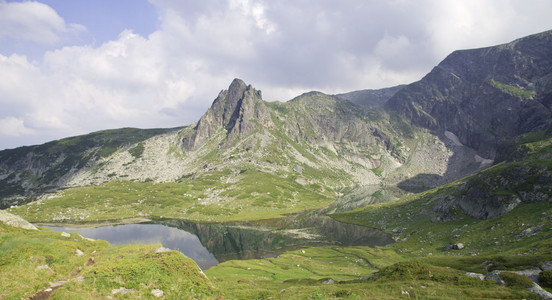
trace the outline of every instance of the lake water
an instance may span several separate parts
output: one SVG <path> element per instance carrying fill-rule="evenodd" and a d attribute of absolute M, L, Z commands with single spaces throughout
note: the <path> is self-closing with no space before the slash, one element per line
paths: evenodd
<path fill-rule="evenodd" d="M 371 228 L 338 222 L 324 214 L 347 210 L 383 201 L 389 201 L 404 196 L 404 192 L 397 189 L 384 188 L 377 186 L 356 189 L 339 198 L 326 209 L 307 212 L 277 219 L 240 223 L 211 224 L 190 222 L 179 220 L 156 220 L 153 224 L 147 223 L 85 228 L 47 227 L 57 231 L 75 232 L 89 238 L 105 240 L 115 245 L 132 244 L 154 244 L 159 243 L 168 248 L 178 250 L 195 261 L 204 270 L 227 260 L 275 257 L 285 251 L 298 249 L 307 246 L 337 245 L 342 246 L 374 246 L 390 244 L 392 240 L 388 234 Z"/>
<path fill-rule="evenodd" d="M 191 258 L 196 262 L 201 269 L 206 269 L 219 263 L 215 256 L 204 247 L 196 235 L 180 229 L 158 224 L 126 224 L 124 225 L 108 226 L 88 228 L 79 228 L 61 227 L 43 226 L 57 231 L 74 232 L 80 234 L 81 236 L 94 239 L 105 240 L 114 245 L 137 244 L 162 244 L 164 247 L 179 251 Z"/>
<path fill-rule="evenodd" d="M 223 261 L 234 259 L 247 259 L 275 257 L 284 251 L 298 249 L 305 246 L 337 245 L 342 246 L 372 246 L 389 244 L 392 240 L 389 235 L 375 229 L 338 222 L 326 216 L 296 216 L 279 219 L 259 221 L 254 223 L 216 224 L 195 223 L 178 220 L 170 220 L 160 221 L 156 224 L 143 223 L 87 228 L 78 228 L 43 226 L 57 231 L 74 232 L 88 238 L 105 240 L 114 245 L 135 244 L 161 244 L 165 247 L 179 251 L 194 260 L 203 271 Z"/>

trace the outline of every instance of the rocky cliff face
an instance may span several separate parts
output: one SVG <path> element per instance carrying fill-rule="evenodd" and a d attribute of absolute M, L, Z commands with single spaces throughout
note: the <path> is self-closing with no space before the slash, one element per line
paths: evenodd
<path fill-rule="evenodd" d="M 415 124 L 432 130 L 439 134 L 445 131 L 450 131 L 457 135 L 461 143 L 477 150 L 480 156 L 493 159 L 499 142 L 523 133 L 546 129 L 552 122 L 552 30 L 514 41 L 508 44 L 480 49 L 456 51 L 450 55 L 421 80 L 398 91 L 386 104 L 388 111 L 394 112 Z"/>
<path fill-rule="evenodd" d="M 201 118 L 197 124 L 191 136 L 188 136 L 183 139 L 183 145 L 186 150 L 195 150 L 204 144 L 216 134 L 222 127 L 226 132 L 227 138 L 225 145 L 231 144 L 237 138 L 246 136 L 256 130 L 259 125 L 269 128 L 273 126 L 269 111 L 262 99 L 261 92 L 254 89 L 251 85 L 246 85 L 241 79 L 234 79 L 231 84 L 228 90 L 221 91 L 209 109 Z"/>

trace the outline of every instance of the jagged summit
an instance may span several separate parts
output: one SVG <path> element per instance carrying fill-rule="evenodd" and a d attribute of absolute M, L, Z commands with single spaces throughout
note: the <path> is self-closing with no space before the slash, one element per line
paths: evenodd
<path fill-rule="evenodd" d="M 253 132 L 256 128 L 258 124 L 268 127 L 273 125 L 269 111 L 264 102 L 260 91 L 254 89 L 251 85 L 247 85 L 243 80 L 235 78 L 232 82 L 227 90 L 222 90 L 214 101 L 212 105 L 201 118 L 195 127 L 192 135 L 183 139 L 183 147 L 187 150 L 195 150 L 206 142 L 221 129 L 224 129 L 228 138 L 227 142 L 230 142 L 237 137 L 247 135 Z"/>

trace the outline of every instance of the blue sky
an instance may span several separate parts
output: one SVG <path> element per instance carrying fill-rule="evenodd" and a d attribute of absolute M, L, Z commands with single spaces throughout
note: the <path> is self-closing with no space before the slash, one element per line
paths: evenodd
<path fill-rule="evenodd" d="M 132 127 L 144 128 L 181 126 L 195 123 L 209 106 L 220 90 L 227 88 L 233 78 L 241 78 L 263 92 L 264 99 L 286 101 L 306 91 L 317 90 L 332 94 L 361 89 L 385 87 L 417 81 L 453 50 L 489 46 L 508 42 L 520 37 L 552 29 L 552 0 L 496 0 L 394 0 L 386 1 L 364 0 L 282 0 L 278 1 L 258 0 L 69 0 L 13 1 L 0 0 L 0 128 L 0 149 L 43 143 L 51 140 L 109 128 Z"/>

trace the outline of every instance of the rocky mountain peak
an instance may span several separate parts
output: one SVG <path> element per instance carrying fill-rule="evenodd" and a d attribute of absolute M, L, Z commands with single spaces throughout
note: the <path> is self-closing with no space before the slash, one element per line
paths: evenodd
<path fill-rule="evenodd" d="M 236 137 L 248 135 L 256 130 L 258 125 L 268 127 L 272 127 L 273 123 L 268 109 L 262 99 L 261 92 L 248 85 L 240 79 L 235 78 L 232 82 L 227 90 L 222 90 L 214 101 L 212 105 L 201 118 L 194 129 L 192 135 L 183 139 L 183 145 L 186 150 L 194 150 L 198 148 L 206 142 L 222 128 L 226 131 L 227 138 L 226 144 L 232 142 Z"/>
<path fill-rule="evenodd" d="M 443 134 L 446 130 L 457 135 L 461 143 L 477 150 L 482 157 L 493 158 L 498 144 L 503 140 L 528 132 L 547 129 L 552 123 L 552 63 L 552 30 L 520 39 L 507 44 L 485 48 L 455 51 L 421 80 L 407 86 L 399 91 L 385 103 L 387 109 L 398 114 L 413 124 L 431 129 L 438 134 Z"/>

